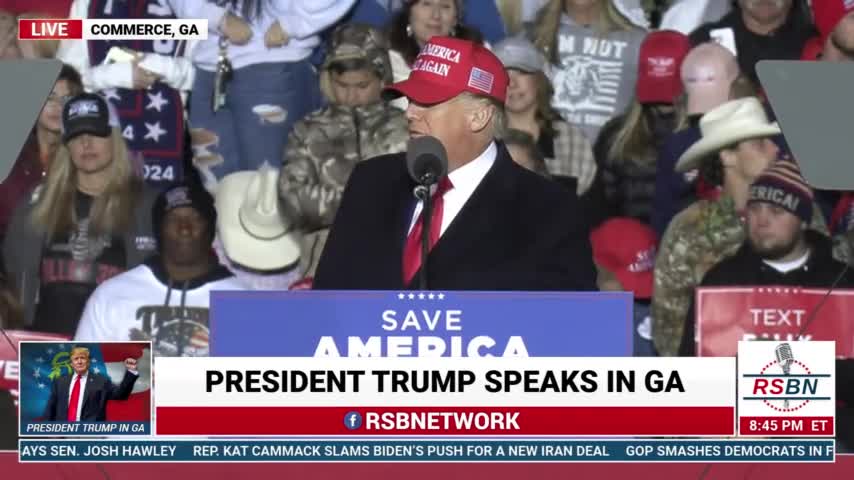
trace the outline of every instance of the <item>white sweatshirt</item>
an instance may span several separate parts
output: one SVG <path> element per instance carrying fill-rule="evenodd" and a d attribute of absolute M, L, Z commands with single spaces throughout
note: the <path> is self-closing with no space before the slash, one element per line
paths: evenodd
<path fill-rule="evenodd" d="M 309 57 L 314 49 L 320 42 L 319 33 L 334 24 L 344 16 L 354 4 L 356 0 L 263 0 L 264 7 L 259 17 L 250 23 L 253 33 L 249 42 L 243 46 L 228 45 L 228 57 L 235 69 L 259 63 L 295 62 Z M 207 40 L 200 41 L 193 52 L 193 61 L 197 67 L 207 71 L 214 71 L 219 51 L 220 25 L 225 14 L 228 9 L 217 5 L 208 0 L 168 0 L 177 17 L 188 19 L 208 19 L 209 32 Z M 281 47 L 268 49 L 264 43 L 264 36 L 268 29 L 277 20 L 289 37 L 289 42 Z"/>
<path fill-rule="evenodd" d="M 132 65 L 128 63 L 115 63 L 107 65 L 91 66 L 88 46 L 86 40 L 62 40 L 55 57 L 72 66 L 80 72 L 86 91 L 94 92 L 114 88 L 133 89 Z M 192 63 L 188 57 L 174 57 L 152 53 L 146 53 L 146 57 L 141 65 L 162 76 L 165 83 L 178 91 L 185 92 L 192 89 L 194 71 Z M 82 19 L 87 18 L 91 0 L 74 0 L 71 6 L 69 18 L 76 19 Z M 153 3 L 149 3 L 149 9 L 155 8 L 169 9 L 166 0 L 160 0 L 160 5 Z M 185 50 L 192 49 L 192 45 L 187 44 Z"/>
<path fill-rule="evenodd" d="M 170 285 L 158 261 L 149 261 L 101 284 L 90 297 L 85 308 L 74 339 L 78 341 L 110 341 L 151 340 L 155 356 L 207 356 L 209 352 L 209 312 L 210 292 L 217 290 L 245 290 L 244 285 L 222 266 L 204 278 L 188 282 Z"/>

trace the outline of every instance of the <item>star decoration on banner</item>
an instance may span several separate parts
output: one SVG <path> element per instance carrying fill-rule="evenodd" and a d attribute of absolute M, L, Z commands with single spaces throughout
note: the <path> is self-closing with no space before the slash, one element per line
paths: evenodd
<path fill-rule="evenodd" d="M 107 100 L 110 100 L 121 101 L 121 96 L 118 94 L 117 89 L 113 88 L 109 88 L 111 89 L 107 89 L 103 90 L 104 96 Z"/>
<path fill-rule="evenodd" d="M 440 293 L 437 295 L 439 300 L 443 300 L 445 296 L 443 293 Z"/>
<path fill-rule="evenodd" d="M 59 344 L 58 349 L 64 351 L 65 349 L 65 344 Z"/>
<path fill-rule="evenodd" d="M 144 137 L 144 139 L 151 139 L 155 142 L 159 142 L 159 137 L 167 133 L 166 131 L 161 128 L 159 121 L 152 124 L 145 122 L 145 126 L 147 130 L 147 132 Z"/>
<path fill-rule="evenodd" d="M 408 296 L 409 299 L 411 300 L 415 298 L 415 295 L 412 293 L 411 292 Z"/>
<path fill-rule="evenodd" d="M 406 297 L 405 294 L 401 293 L 398 294 L 398 299 L 402 299 L 401 300 L 405 298 Z"/>
<path fill-rule="evenodd" d="M 426 297 L 425 296 L 424 293 L 419 293 L 418 298 L 422 300 Z"/>
<path fill-rule="evenodd" d="M 52 348 L 50 348 L 46 350 L 49 355 L 53 355 L 54 354 L 54 350 Z"/>
<path fill-rule="evenodd" d="M 91 369 L 93 370 L 93 372 L 97 374 L 100 374 L 101 372 L 99 367 L 95 367 Z"/>
<path fill-rule="evenodd" d="M 39 383 L 38 386 L 41 390 L 42 389 L 46 388 L 46 385 L 43 383 Z"/>
<path fill-rule="evenodd" d="M 151 109 L 161 112 L 163 106 L 168 105 L 169 101 L 163 97 L 162 92 L 158 91 L 156 94 L 148 93 L 147 94 L 149 101 L 148 105 L 146 106 L 146 110 Z"/>
<path fill-rule="evenodd" d="M 428 299 L 433 300 L 435 297 L 436 296 L 432 293 L 431 293 L 429 294 L 428 295 Z"/>
<path fill-rule="evenodd" d="M 34 370 L 33 377 L 36 378 L 40 378 L 41 374 L 39 369 L 37 366 Z"/>
<path fill-rule="evenodd" d="M 39 357 L 35 360 L 39 363 L 44 363 L 45 361 L 43 357 Z"/>

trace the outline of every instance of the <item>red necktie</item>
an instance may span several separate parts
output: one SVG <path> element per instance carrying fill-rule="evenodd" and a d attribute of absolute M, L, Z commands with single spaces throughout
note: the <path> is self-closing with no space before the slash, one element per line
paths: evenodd
<path fill-rule="evenodd" d="M 423 209 L 407 238 L 404 249 L 403 264 L 403 275 L 404 285 L 408 285 L 415 274 L 421 267 L 421 239 L 423 227 Z M 428 253 L 437 242 L 440 235 L 444 206 L 444 201 L 443 197 L 446 192 L 454 187 L 449 179 L 446 175 L 438 184 L 436 190 L 432 195 L 433 203 L 432 207 Z"/>
<path fill-rule="evenodd" d="M 80 391 L 80 383 L 81 377 L 78 375 L 75 380 L 72 389 L 69 403 L 68 408 L 68 415 L 67 420 L 71 422 L 77 421 L 77 410 L 79 401 Z"/>

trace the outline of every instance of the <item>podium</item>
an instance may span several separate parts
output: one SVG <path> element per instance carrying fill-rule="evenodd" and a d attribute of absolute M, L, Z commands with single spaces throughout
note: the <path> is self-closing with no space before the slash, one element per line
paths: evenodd
<path fill-rule="evenodd" d="M 626 292 L 495 292 L 453 291 L 449 292 L 387 291 L 225 291 L 211 293 L 210 330 L 211 356 L 246 357 L 465 357 L 499 356 L 514 357 L 605 357 L 631 356 L 633 348 L 633 294 Z"/>

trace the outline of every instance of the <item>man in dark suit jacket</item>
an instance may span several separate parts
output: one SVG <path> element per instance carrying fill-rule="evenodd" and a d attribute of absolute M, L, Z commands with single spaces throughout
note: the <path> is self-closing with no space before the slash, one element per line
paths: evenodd
<path fill-rule="evenodd" d="M 447 37 L 434 37 L 423 48 L 408 79 L 388 87 L 389 97 L 405 95 L 409 101 L 407 112 L 411 137 L 429 135 L 438 138 L 448 153 L 449 174 L 439 182 L 442 193 L 434 191 L 430 251 L 427 268 L 428 288 L 447 290 L 596 290 L 596 285 L 587 225 L 578 209 L 578 200 L 561 186 L 514 163 L 503 144 L 494 140 L 502 125 L 508 78 L 500 60 L 482 45 Z M 348 182 L 314 279 L 314 289 L 342 289 L 391 290 L 417 288 L 419 284 L 420 256 L 421 204 L 413 196 L 414 181 L 408 175 L 404 153 L 379 157 L 357 164 Z"/>
<path fill-rule="evenodd" d="M 73 374 L 59 377 L 52 382 L 50 395 L 43 419 L 49 421 L 106 421 L 106 408 L 108 400 L 124 400 L 128 398 L 138 377 L 137 360 L 132 358 L 125 359 L 126 372 L 121 383 L 117 388 L 108 377 L 89 371 L 90 357 L 89 350 L 82 347 L 77 347 L 72 349 L 70 356 Z M 77 405 L 72 404 L 75 397 L 75 388 L 77 388 Z M 75 387 L 79 377 L 79 386 Z"/>

